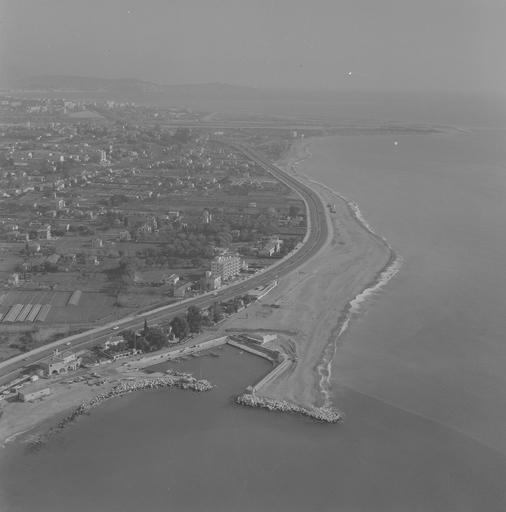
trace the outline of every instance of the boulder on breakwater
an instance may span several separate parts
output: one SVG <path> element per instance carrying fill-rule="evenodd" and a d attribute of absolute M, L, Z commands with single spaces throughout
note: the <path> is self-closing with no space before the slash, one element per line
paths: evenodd
<path fill-rule="evenodd" d="M 269 399 L 264 397 L 255 396 L 251 394 L 245 394 L 238 397 L 236 400 L 238 404 L 254 407 L 266 408 L 272 411 L 277 411 L 297 413 L 302 415 L 319 421 L 331 423 L 336 423 L 344 419 L 341 412 L 331 409 L 320 409 L 310 410 L 285 401 Z"/>

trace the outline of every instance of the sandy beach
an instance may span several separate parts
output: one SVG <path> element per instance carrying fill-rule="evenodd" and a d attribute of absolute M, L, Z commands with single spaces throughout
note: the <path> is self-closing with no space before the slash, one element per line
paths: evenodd
<path fill-rule="evenodd" d="M 296 162 L 311 156 L 307 149 L 312 139 L 303 139 L 294 143 L 284 157 L 278 162 L 278 166 L 295 175 L 319 194 L 325 204 L 335 204 L 335 214 L 326 209 L 326 213 L 333 227 L 324 247 L 315 257 L 288 277 L 284 277 L 276 288 L 252 306 L 222 323 L 216 332 L 204 334 L 193 340 L 191 344 L 238 331 L 270 331 L 278 334 L 278 341 L 272 344 L 297 359 L 287 369 L 258 390 L 258 394 L 274 399 L 288 401 L 303 407 L 318 407 L 333 406 L 339 409 L 339 404 L 330 404 L 327 394 L 330 363 L 334 355 L 337 337 L 348 319 L 351 302 L 365 290 L 377 284 L 383 271 L 391 265 L 394 255 L 386 243 L 367 229 L 357 218 L 354 210 L 345 200 L 322 185 L 316 184 L 296 171 Z M 0 442 L 62 414 L 110 388 L 122 375 L 116 369 L 117 364 L 99 372 L 110 381 L 102 386 L 52 384 L 52 396 L 32 404 L 13 402 L 5 405 L 0 431 Z"/>
<path fill-rule="evenodd" d="M 296 176 L 320 195 L 325 204 L 334 204 L 336 212 L 332 213 L 326 208 L 333 230 L 326 244 L 315 258 L 292 274 L 282 279 L 279 286 L 262 299 L 249 308 L 247 317 L 243 312 L 224 324 L 221 330 L 252 330 L 259 329 L 278 333 L 279 343 L 287 353 L 294 353 L 297 359 L 288 370 L 278 376 L 259 390 L 259 394 L 275 399 L 290 401 L 302 406 L 319 407 L 332 405 L 339 408 L 339 404 L 329 404 L 327 394 L 330 362 L 335 352 L 337 337 L 347 320 L 352 301 L 364 291 L 376 285 L 395 258 L 395 254 L 382 239 L 371 232 L 357 219 L 354 211 L 347 201 L 326 187 L 312 182 L 296 170 L 296 162 L 311 156 L 307 150 L 312 139 L 298 141 L 291 147 L 286 155 L 277 165 Z"/>

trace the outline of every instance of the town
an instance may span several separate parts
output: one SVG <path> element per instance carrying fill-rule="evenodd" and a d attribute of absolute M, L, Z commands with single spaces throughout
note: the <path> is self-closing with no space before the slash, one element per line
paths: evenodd
<path fill-rule="evenodd" d="M 5 96 L 0 101 L 0 237 L 0 360 L 5 360 L 58 339 L 131 315 L 214 291 L 247 278 L 289 254 L 301 244 L 307 229 L 306 209 L 302 197 L 235 147 L 222 142 L 223 131 L 188 128 L 189 123 L 207 118 L 208 113 L 179 108 L 154 108 L 109 101 L 102 103 L 45 99 L 31 100 Z M 271 158 L 278 157 L 297 133 L 292 131 L 232 130 L 224 136 L 256 144 L 258 151 Z M 202 324 L 213 325 L 255 299 L 255 289 L 249 295 L 239 296 L 228 303 L 217 302 L 201 313 Z M 151 351 L 190 334 L 167 323 L 162 331 L 142 340 L 141 351 Z M 101 348 L 110 352 L 131 350 L 132 340 L 121 337 Z"/>

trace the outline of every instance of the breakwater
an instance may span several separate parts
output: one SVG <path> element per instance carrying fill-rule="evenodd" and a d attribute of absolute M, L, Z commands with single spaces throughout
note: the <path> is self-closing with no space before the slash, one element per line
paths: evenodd
<path fill-rule="evenodd" d="M 336 423 L 343 420 L 344 418 L 342 413 L 333 409 L 320 409 L 310 410 L 285 401 L 270 399 L 249 394 L 245 394 L 238 397 L 236 400 L 239 404 L 253 407 L 266 408 L 272 411 L 277 411 L 297 413 L 315 420 L 330 423 Z"/>
<path fill-rule="evenodd" d="M 94 397 L 82 404 L 69 415 L 59 422 L 53 427 L 47 431 L 30 436 L 25 442 L 29 451 L 33 451 L 42 448 L 45 444 L 58 435 L 69 425 L 76 421 L 78 417 L 87 413 L 93 407 L 106 400 L 139 390 L 148 389 L 153 389 L 163 387 L 177 387 L 181 389 L 202 392 L 208 391 L 216 387 L 207 380 L 197 380 L 188 373 L 183 376 L 176 376 L 140 379 L 121 382 L 108 392 Z"/>

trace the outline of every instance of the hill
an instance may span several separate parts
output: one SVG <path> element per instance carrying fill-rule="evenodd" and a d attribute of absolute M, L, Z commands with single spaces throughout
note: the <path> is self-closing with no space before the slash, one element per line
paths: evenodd
<path fill-rule="evenodd" d="M 270 99 L 286 97 L 286 91 L 275 91 L 257 88 L 219 83 L 197 84 L 163 85 L 132 78 L 112 79 L 66 75 L 41 75 L 22 79 L 13 80 L 4 85 L 4 89 L 21 92 L 26 91 L 69 92 L 75 91 L 84 92 L 138 92 L 161 93 L 172 97 L 183 98 L 224 99 Z"/>

